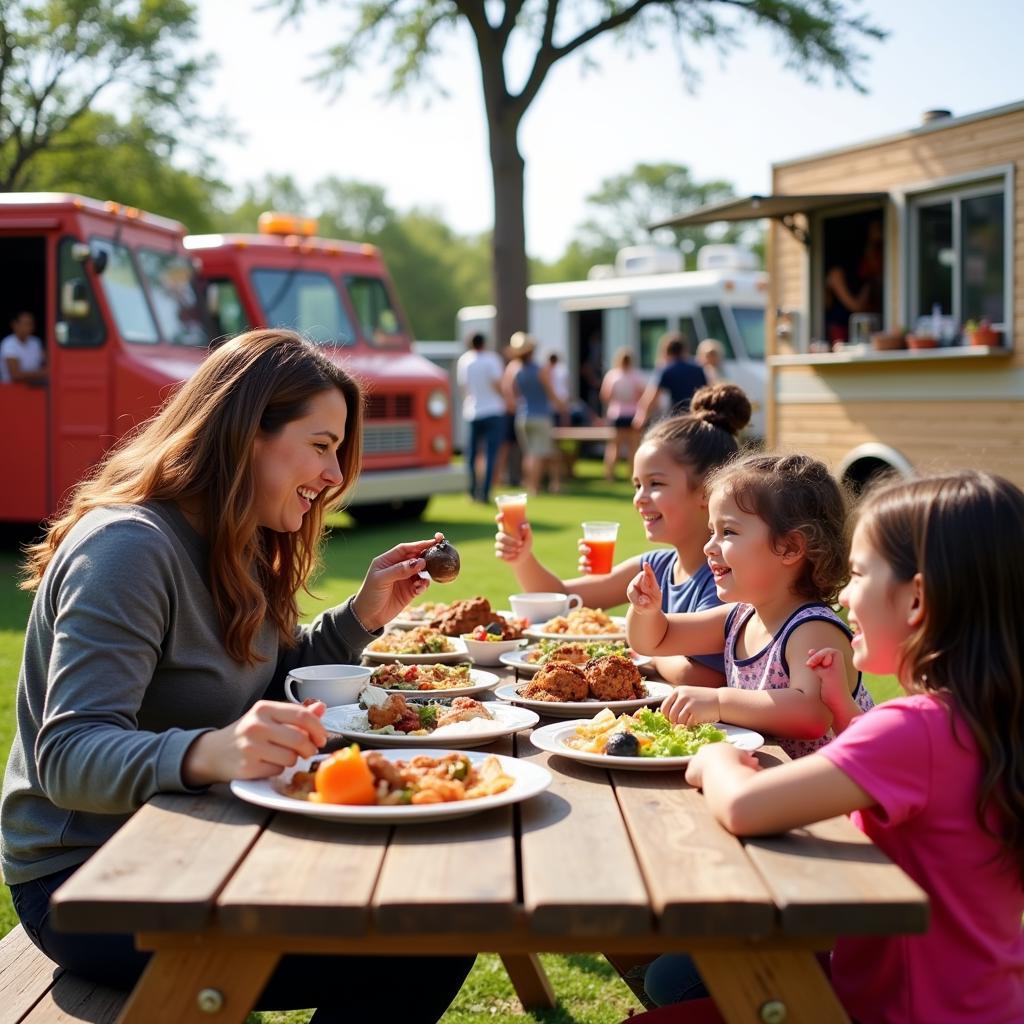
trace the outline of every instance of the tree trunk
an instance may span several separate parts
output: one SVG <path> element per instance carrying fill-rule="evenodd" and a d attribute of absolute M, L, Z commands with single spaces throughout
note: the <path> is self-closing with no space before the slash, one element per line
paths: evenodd
<path fill-rule="evenodd" d="M 528 281 L 525 229 L 524 194 L 525 163 L 518 149 L 518 117 L 493 118 L 489 119 L 490 147 L 494 200 L 494 226 L 492 244 L 493 291 L 496 309 L 494 341 L 499 351 L 507 344 L 512 333 L 528 328 L 526 289 Z"/>

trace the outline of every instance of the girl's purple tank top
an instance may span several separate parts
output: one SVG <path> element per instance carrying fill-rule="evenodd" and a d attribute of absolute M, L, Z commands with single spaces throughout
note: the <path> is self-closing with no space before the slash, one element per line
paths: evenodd
<path fill-rule="evenodd" d="M 786 621 L 767 646 L 751 657 L 739 660 L 736 656 L 736 642 L 743 628 L 755 611 L 752 605 L 738 604 L 730 613 L 726 622 L 726 638 L 724 656 L 727 685 L 738 689 L 753 690 L 781 689 L 789 687 L 789 668 L 785 654 L 786 644 L 793 631 L 803 622 L 819 620 L 832 623 L 840 628 L 848 637 L 852 635 L 848 627 L 827 605 L 812 602 L 797 609 Z M 813 740 L 774 738 L 792 759 L 814 752 L 834 738 L 834 733 L 830 730 L 821 738 Z M 854 701 L 865 711 L 875 706 L 858 673 L 857 687 L 854 693 Z"/>

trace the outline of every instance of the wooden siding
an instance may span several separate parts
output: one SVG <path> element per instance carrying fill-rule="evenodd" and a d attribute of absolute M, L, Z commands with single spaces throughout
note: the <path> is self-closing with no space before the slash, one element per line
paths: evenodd
<path fill-rule="evenodd" d="M 859 369 L 860 377 L 874 373 L 887 376 L 889 397 L 870 402 L 838 395 L 834 405 L 798 401 L 799 375 L 820 373 L 816 367 L 772 366 L 767 431 L 769 444 L 819 455 L 834 465 L 855 446 L 869 442 L 885 443 L 902 452 L 921 472 L 933 466 L 978 465 L 999 471 L 1024 486 L 1024 391 L 981 403 L 974 392 L 967 400 L 929 402 L 926 391 L 910 403 L 892 401 L 891 366 L 878 364 Z M 999 364 L 1018 381 L 1024 362 L 1024 110 L 1013 110 L 941 129 L 850 149 L 773 168 L 773 194 L 819 194 L 837 192 L 912 191 L 942 180 L 1005 166 L 1013 166 L 1013 328 L 1014 354 Z M 775 308 L 798 311 L 797 337 L 807 337 L 810 310 L 808 250 L 775 220 L 770 224 L 768 248 L 772 303 L 766 322 L 769 353 L 788 351 L 775 343 Z M 903 241 L 894 207 L 890 205 L 887 227 L 888 326 L 900 322 L 903 308 Z"/>

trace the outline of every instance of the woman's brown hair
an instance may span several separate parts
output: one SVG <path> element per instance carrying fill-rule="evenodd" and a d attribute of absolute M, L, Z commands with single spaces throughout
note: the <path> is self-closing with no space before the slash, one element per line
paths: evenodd
<path fill-rule="evenodd" d="M 325 513 L 338 504 L 357 478 L 361 466 L 363 397 L 356 381 L 294 331 L 271 329 L 246 332 L 215 349 L 158 413 L 120 443 L 90 477 L 81 482 L 39 543 L 29 548 L 23 588 L 36 589 L 59 545 L 79 520 L 95 507 L 171 500 L 197 510 L 204 524 L 210 548 L 209 585 L 228 653 L 239 663 L 253 663 L 255 636 L 267 617 L 276 624 L 281 646 L 292 646 L 299 613 L 297 598 L 317 564 Z M 345 436 L 337 454 L 343 482 L 322 492 L 295 533 L 278 533 L 258 525 L 254 513 L 253 450 L 257 437 L 277 434 L 288 423 L 303 416 L 312 397 L 335 387 L 344 395 L 347 412 Z"/>
<path fill-rule="evenodd" d="M 900 648 L 900 676 L 910 692 L 949 693 L 972 733 L 985 764 L 976 819 L 984 830 L 999 839 L 1024 880 L 1024 631 L 1020 622 L 1024 604 L 1024 492 L 1004 478 L 981 472 L 966 471 L 907 482 L 889 482 L 868 493 L 857 519 L 869 542 L 889 565 L 897 581 L 908 582 L 921 573 L 924 617 Z"/>
<path fill-rule="evenodd" d="M 794 585 L 797 594 L 810 600 L 833 604 L 848 577 L 848 507 L 843 490 L 823 463 L 804 455 L 781 455 L 751 454 L 735 460 L 713 473 L 708 482 L 709 489 L 726 489 L 743 512 L 757 516 L 768 525 L 772 546 L 780 551 L 789 535 L 799 533 L 804 540 L 805 554 L 803 565 Z"/>
<path fill-rule="evenodd" d="M 735 384 L 721 383 L 702 387 L 693 394 L 689 412 L 659 420 L 643 435 L 643 442 L 663 447 L 673 460 L 687 469 L 690 474 L 692 487 L 701 486 L 707 474 L 735 457 L 739 450 L 737 435 L 750 421 L 751 405 L 744 391 Z"/>

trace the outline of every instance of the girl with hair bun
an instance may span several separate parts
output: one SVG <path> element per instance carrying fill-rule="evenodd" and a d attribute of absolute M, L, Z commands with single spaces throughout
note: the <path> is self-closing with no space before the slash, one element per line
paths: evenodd
<path fill-rule="evenodd" d="M 625 603 L 629 581 L 648 564 L 660 587 L 664 612 L 696 612 L 721 605 L 703 548 L 709 537 L 705 480 L 709 473 L 733 459 L 739 451 L 737 435 L 749 422 L 752 406 L 742 389 L 731 383 L 704 386 L 694 394 L 689 413 L 658 421 L 644 436 L 633 460 L 634 507 L 642 518 L 647 539 L 671 547 L 650 551 L 618 563 L 609 574 L 560 579 L 535 558 L 531 527 L 525 523 L 518 538 L 503 531 L 500 513 L 495 546 L 496 556 L 510 564 L 523 591 L 578 593 L 586 606 L 606 608 Z M 724 659 L 720 651 L 656 657 L 655 666 L 663 678 L 673 683 L 700 686 L 721 686 L 724 680 Z M 589 568 L 589 549 L 585 541 L 579 541 L 579 569 L 585 573 Z"/>
<path fill-rule="evenodd" d="M 92 477 L 81 483 L 39 543 L 30 548 L 24 588 L 35 591 L 16 696 L 16 730 L 0 802 L 0 866 L 27 935 L 48 957 L 73 974 L 116 989 L 132 988 L 152 955 L 137 949 L 131 934 L 81 934 L 56 931 L 49 922 L 49 897 L 155 793 L 197 793 L 214 783 L 273 776 L 326 743 L 322 703 L 307 707 L 283 701 L 286 673 L 300 665 L 358 662 L 364 647 L 401 608 L 425 589 L 423 552 L 442 536 L 398 545 L 374 559 L 356 595 L 300 626 L 298 599 L 317 563 L 325 515 L 338 506 L 359 475 L 363 400 L 358 384 L 324 353 L 290 330 L 256 330 L 218 346 L 157 414 L 118 447 Z M 380 990 L 398 975 L 404 984 L 388 995 L 393 1019 L 426 1023 L 439 1020 L 473 964 L 466 957 L 340 957 L 301 955 L 284 957 L 257 1002 L 257 1009 L 317 1008 L 312 1024 L 370 1019 L 379 1012 Z"/>

